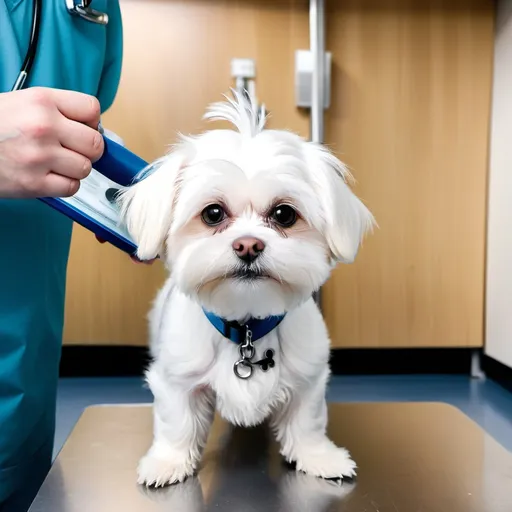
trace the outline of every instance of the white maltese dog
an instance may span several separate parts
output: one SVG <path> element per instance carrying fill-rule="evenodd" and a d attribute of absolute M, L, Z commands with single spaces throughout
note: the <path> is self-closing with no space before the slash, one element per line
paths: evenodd
<path fill-rule="evenodd" d="M 345 448 L 338 447 L 326 436 L 327 412 L 325 393 L 329 375 L 330 340 L 313 294 L 324 284 L 336 262 L 353 262 L 364 235 L 374 224 L 373 216 L 347 185 L 349 174 L 345 166 L 326 149 L 287 131 L 265 129 L 265 118 L 255 105 L 235 92 L 234 99 L 212 105 L 205 118 L 229 121 L 237 130 L 218 129 L 194 137 L 182 137 L 169 154 L 150 165 L 133 185 L 119 193 L 122 220 L 138 247 L 138 258 L 145 260 L 161 257 L 171 274 L 157 297 L 149 318 L 152 362 L 146 377 L 154 398 L 154 442 L 138 466 L 138 479 L 141 484 L 160 486 L 180 482 L 196 472 L 216 409 L 225 420 L 239 426 L 252 426 L 268 420 L 280 445 L 281 455 L 299 471 L 322 478 L 354 477 L 356 465 Z"/>

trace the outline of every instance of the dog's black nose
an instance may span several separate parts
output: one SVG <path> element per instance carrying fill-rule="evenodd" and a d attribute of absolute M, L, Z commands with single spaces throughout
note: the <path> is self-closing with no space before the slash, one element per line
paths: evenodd
<path fill-rule="evenodd" d="M 256 238 L 246 237 L 242 237 L 234 241 L 232 245 L 234 251 L 240 259 L 246 263 L 251 263 L 262 253 L 265 248 L 264 242 Z"/>

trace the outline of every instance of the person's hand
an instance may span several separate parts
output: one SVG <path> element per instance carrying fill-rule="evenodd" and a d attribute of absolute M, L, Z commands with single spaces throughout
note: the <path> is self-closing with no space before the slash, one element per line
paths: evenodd
<path fill-rule="evenodd" d="M 46 88 L 30 88 L 24 90 L 0 94 L 0 197 L 23 198 L 48 197 L 68 197 L 74 195 L 79 189 L 80 181 L 88 176 L 92 168 L 92 163 L 100 158 L 104 150 L 103 138 L 97 129 L 100 119 L 100 104 L 95 97 L 77 92 Z"/>
<path fill-rule="evenodd" d="M 131 257 L 130 255 L 131 260 L 135 263 L 140 264 L 150 265 L 156 261 L 157 261 L 158 258 L 146 261 L 141 260 L 137 258 L 138 257 L 132 255 Z M 102 239 L 96 235 L 95 235 L 98 242 L 102 244 L 106 241 Z"/>

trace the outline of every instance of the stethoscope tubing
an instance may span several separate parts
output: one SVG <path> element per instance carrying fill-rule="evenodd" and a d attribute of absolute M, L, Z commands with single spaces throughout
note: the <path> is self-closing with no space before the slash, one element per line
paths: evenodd
<path fill-rule="evenodd" d="M 31 70 L 34 62 L 37 50 L 40 31 L 40 27 L 42 12 L 42 0 L 33 0 L 32 19 L 32 23 L 30 39 L 27 52 L 18 76 L 12 88 L 12 91 L 16 91 L 22 89 Z"/>
<path fill-rule="evenodd" d="M 17 91 L 23 88 L 32 68 L 37 52 L 42 14 L 42 0 L 33 0 L 32 19 L 31 33 L 27 52 L 24 61 L 11 91 Z M 89 8 L 90 1 L 87 2 L 83 1 L 81 5 L 77 5 L 72 1 L 67 7 L 69 13 L 79 16 L 87 21 L 104 25 L 108 23 L 108 14 Z"/>

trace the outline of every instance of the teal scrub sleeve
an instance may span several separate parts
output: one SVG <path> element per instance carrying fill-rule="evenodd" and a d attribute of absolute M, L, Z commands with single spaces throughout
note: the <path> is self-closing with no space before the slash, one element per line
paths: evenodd
<path fill-rule="evenodd" d="M 98 95 L 97 96 L 100 103 L 102 112 L 107 111 L 111 106 L 117 94 L 121 74 L 123 54 L 123 29 L 121 12 L 119 4 L 116 0 L 115 2 L 109 2 L 109 24 L 107 27 L 107 34 L 105 60 L 101 76 Z"/>

